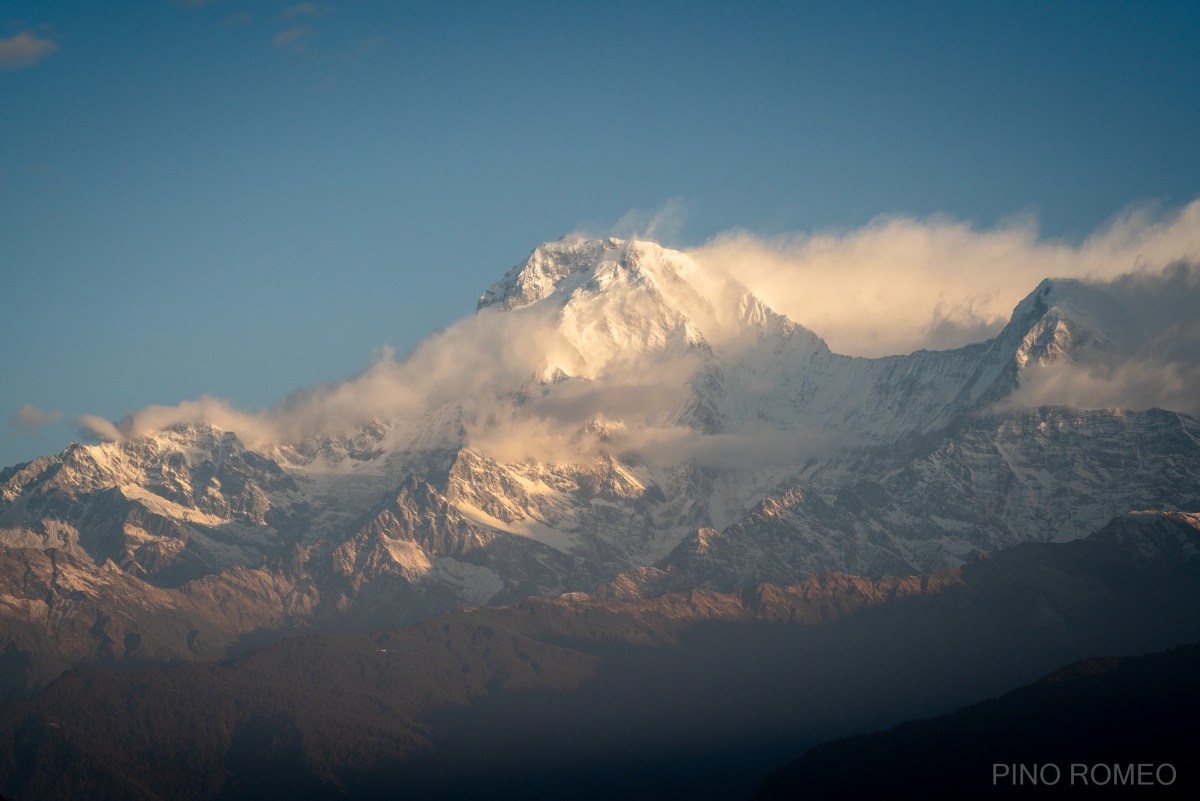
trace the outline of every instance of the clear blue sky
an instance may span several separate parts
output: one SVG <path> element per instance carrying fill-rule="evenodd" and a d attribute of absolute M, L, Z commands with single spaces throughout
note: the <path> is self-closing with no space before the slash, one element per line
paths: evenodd
<path fill-rule="evenodd" d="M 1043 2 L 779 3 L 429 3 L 346 0 L 306 3 L 243 0 L 111 2 L 3 0 L 0 14 L 0 467 L 56 451 L 76 435 L 70 421 L 84 412 L 118 420 L 127 410 L 211 394 L 248 409 L 260 408 L 303 386 L 344 377 L 364 367 L 384 344 L 404 353 L 426 334 L 472 312 L 477 295 L 540 242 L 581 228 L 603 231 L 632 209 L 652 210 L 675 198 L 686 208 L 686 222 L 671 244 L 694 245 L 735 226 L 763 233 L 855 227 L 883 213 L 946 214 L 986 227 L 1015 214 L 1035 212 L 1047 237 L 1080 238 L 1133 201 L 1179 207 L 1200 195 L 1200 3 Z M 62 416 L 31 432 L 5 422 L 26 403 Z"/>

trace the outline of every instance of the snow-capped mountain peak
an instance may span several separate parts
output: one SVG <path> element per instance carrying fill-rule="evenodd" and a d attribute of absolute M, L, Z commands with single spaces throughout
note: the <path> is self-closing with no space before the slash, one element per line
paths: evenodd
<path fill-rule="evenodd" d="M 1092 363 L 1111 355 L 1114 350 L 1127 350 L 1132 344 L 1122 341 L 1127 338 L 1122 323 L 1122 310 L 1117 302 L 1101 289 L 1074 279 L 1046 279 L 1015 308 L 1006 332 L 1019 333 L 1022 341 L 1015 354 L 1019 368 L 1031 364 L 1049 364 L 1064 358 L 1071 362 Z"/>
<path fill-rule="evenodd" d="M 596 377 L 607 367 L 658 354 L 671 358 L 695 351 L 707 352 L 721 343 L 760 339 L 770 331 L 778 335 L 807 330 L 771 309 L 748 289 L 727 276 L 711 272 L 689 255 L 649 242 L 609 238 L 601 240 L 565 239 L 541 245 L 485 292 L 478 303 L 479 314 L 497 310 L 541 319 L 547 328 L 539 338 L 548 343 L 560 337 L 571 355 L 545 367 L 545 374 Z"/>

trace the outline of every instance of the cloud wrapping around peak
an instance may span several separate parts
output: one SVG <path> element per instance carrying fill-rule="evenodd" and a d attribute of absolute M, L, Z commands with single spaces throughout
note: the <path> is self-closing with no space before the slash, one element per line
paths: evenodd
<path fill-rule="evenodd" d="M 1129 210 L 1079 244 L 1040 240 L 1033 220 L 1022 220 L 991 230 L 979 230 L 966 223 L 947 218 L 882 217 L 854 231 L 762 237 L 737 231 L 718 236 L 690 254 L 709 267 L 737 277 L 773 308 L 821 335 L 835 352 L 859 356 L 877 356 L 956 347 L 991 337 L 1004 325 L 1016 304 L 1046 277 L 1112 280 L 1124 274 L 1156 270 L 1181 260 L 1200 260 L 1200 200 L 1160 220 L 1144 209 Z"/>
<path fill-rule="evenodd" d="M 60 48 L 56 43 L 49 39 L 41 38 L 29 31 L 23 31 L 8 39 L 0 39 L 0 70 L 17 70 L 31 67 L 57 52 Z"/>
<path fill-rule="evenodd" d="M 1114 310 L 1102 323 L 1114 339 L 1109 357 L 1099 364 L 1078 364 L 1065 359 L 1027 366 L 1020 375 L 1020 388 L 997 407 L 998 412 L 1045 405 L 1064 405 L 1078 408 L 1143 410 L 1155 407 L 1169 409 L 1200 417 L 1200 306 L 1200 264 L 1179 262 L 1157 272 L 1140 271 L 1093 284 L 1115 301 Z"/>
<path fill-rule="evenodd" d="M 121 441 L 176 424 L 206 422 L 237 433 L 248 441 L 287 442 L 315 436 L 343 433 L 377 419 L 414 419 L 450 403 L 474 397 L 486 398 L 501 389 L 510 389 L 535 378 L 540 357 L 527 344 L 546 332 L 545 320 L 538 313 L 518 314 L 483 313 L 464 320 L 424 340 L 404 360 L 396 360 L 389 350 L 361 374 L 342 382 L 297 391 L 274 406 L 257 413 L 241 412 L 223 401 L 207 396 L 173 406 L 152 406 L 131 413 L 116 424 L 88 415 L 75 420 L 82 432 L 100 440 Z"/>

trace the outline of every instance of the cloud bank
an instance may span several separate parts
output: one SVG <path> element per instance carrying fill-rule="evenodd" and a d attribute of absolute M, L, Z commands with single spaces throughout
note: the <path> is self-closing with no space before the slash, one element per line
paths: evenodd
<path fill-rule="evenodd" d="M 923 220 L 900 217 L 881 218 L 860 229 L 844 232 L 761 237 L 741 231 L 723 234 L 690 253 L 708 266 L 735 276 L 776 309 L 821 335 L 835 352 L 859 356 L 877 356 L 956 347 L 991 337 L 1004 325 L 1016 304 L 1045 278 L 1077 278 L 1096 282 L 1156 270 L 1182 260 L 1200 261 L 1200 200 L 1160 219 L 1144 209 L 1129 210 L 1079 244 L 1040 240 L 1033 220 L 1021 220 L 993 230 L 978 230 L 967 223 L 946 218 Z"/>
<path fill-rule="evenodd" d="M 136 437 L 168 426 L 183 423 L 206 422 L 238 433 L 250 441 L 285 442 L 313 436 L 341 434 L 375 419 L 405 418 L 425 413 L 456 398 L 468 397 L 485 385 L 510 386 L 514 371 L 521 362 L 512 337 L 495 335 L 496 314 L 470 318 L 424 341 L 402 362 L 388 351 L 365 371 L 346 381 L 297 391 L 274 406 L 257 413 L 242 412 L 223 401 L 207 396 L 173 406 L 152 406 L 131 413 L 116 424 L 91 416 L 77 418 L 76 425 L 96 439 L 115 441 Z"/>
<path fill-rule="evenodd" d="M 1031 366 L 1023 372 L 1020 389 L 998 407 L 998 411 L 1010 411 L 1018 408 L 1058 405 L 1087 409 L 1117 409 L 1142 410 L 1153 408 L 1164 408 L 1200 417 L 1200 365 L 1178 363 L 1143 363 L 1128 361 L 1113 367 L 1097 368 L 1067 363 Z"/>

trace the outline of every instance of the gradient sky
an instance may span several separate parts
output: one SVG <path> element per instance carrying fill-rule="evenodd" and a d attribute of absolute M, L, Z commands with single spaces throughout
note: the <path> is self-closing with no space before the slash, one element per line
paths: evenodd
<path fill-rule="evenodd" d="M 403 354 L 425 335 L 473 312 L 478 295 L 539 243 L 575 231 L 629 233 L 666 205 L 683 210 L 664 233 L 667 245 L 696 245 L 735 227 L 762 234 L 855 229 L 882 214 L 946 215 L 985 229 L 1018 215 L 1036 215 L 1043 237 L 1077 242 L 1132 203 L 1176 209 L 1200 196 L 1200 3 L 854 3 L 425 3 L 351 0 L 305 3 L 242 0 L 111 2 L 2 0 L 0 9 L 0 421 L 0 467 L 58 451 L 77 434 L 71 420 L 85 412 L 116 420 L 132 409 L 211 394 L 253 411 L 300 387 L 351 376 L 388 345 Z"/>

